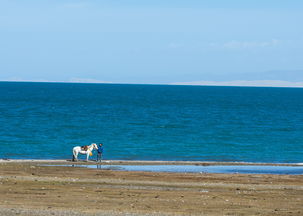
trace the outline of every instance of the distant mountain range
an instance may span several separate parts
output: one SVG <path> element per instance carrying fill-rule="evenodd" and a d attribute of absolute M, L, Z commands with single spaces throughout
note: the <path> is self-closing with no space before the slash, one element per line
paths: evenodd
<path fill-rule="evenodd" d="M 223 86 L 255 86 L 278 87 L 303 87 L 303 70 L 283 70 L 278 71 L 271 71 L 260 73 L 252 73 L 232 74 L 216 75 L 208 76 L 203 80 L 198 81 L 178 82 L 170 83 L 176 85 L 200 85 Z"/>
<path fill-rule="evenodd" d="M 200 85 L 223 86 L 257 86 L 280 87 L 303 87 L 303 70 L 278 70 L 274 71 L 271 71 L 259 73 L 240 73 L 218 74 L 205 74 L 205 76 L 201 75 L 193 80 L 188 80 L 172 82 L 161 82 L 161 84 L 178 85 Z M 4 81 L 29 82 L 50 82 L 85 83 L 117 83 L 95 79 L 85 78 L 71 78 L 70 80 L 62 81 L 36 80 L 26 80 L 15 78 L 3 80 Z M 159 84 L 156 82 L 151 82 L 150 84 Z M 123 83 L 127 84 L 127 82 L 117 82 L 123 84 Z M 144 84 L 144 82 L 138 82 L 138 84 Z M 179 78 L 179 80 L 183 78 Z"/>
<path fill-rule="evenodd" d="M 237 80 L 278 80 L 292 82 L 303 82 L 303 70 L 278 70 L 276 71 L 270 71 L 261 73 L 241 74 L 237 74 L 238 78 Z"/>

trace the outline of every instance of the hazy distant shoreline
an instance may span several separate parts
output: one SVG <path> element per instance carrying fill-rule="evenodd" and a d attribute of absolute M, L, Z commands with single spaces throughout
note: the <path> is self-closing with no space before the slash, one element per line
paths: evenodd
<path fill-rule="evenodd" d="M 275 88 L 303 88 L 303 82 L 294 82 L 279 80 L 244 80 L 222 81 L 201 81 L 183 82 L 161 83 L 121 83 L 98 81 L 99 80 L 93 81 L 59 81 L 37 80 L 0 80 L 0 82 L 24 83 L 51 83 L 74 84 L 94 84 L 129 85 L 156 85 L 179 86 L 200 86 L 213 87 L 211 86 L 218 87 L 252 87 Z"/>

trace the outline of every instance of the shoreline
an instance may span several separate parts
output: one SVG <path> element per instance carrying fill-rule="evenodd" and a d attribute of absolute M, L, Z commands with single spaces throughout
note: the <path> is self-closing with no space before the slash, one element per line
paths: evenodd
<path fill-rule="evenodd" d="M 301 85 L 281 85 L 280 86 L 278 82 L 278 85 L 262 84 L 249 84 L 250 81 L 247 81 L 243 80 L 244 82 L 248 82 L 248 84 L 240 84 L 225 82 L 220 82 L 206 81 L 206 83 L 200 83 L 200 84 L 195 82 L 183 83 L 150 83 L 122 83 L 106 82 L 102 82 L 104 81 L 98 82 L 76 81 L 53 81 L 47 80 L 49 81 L 37 80 L 0 80 L 0 83 L 36 83 L 57 84 L 91 84 L 96 85 L 94 84 L 105 85 L 140 85 L 161 86 L 189 86 L 196 87 L 194 86 L 203 87 L 238 87 L 243 88 L 241 87 L 254 88 L 303 88 L 303 86 Z M 267 81 L 276 81 L 281 82 L 278 80 L 255 80 L 251 82 L 257 81 L 258 82 Z M 290 84 L 293 82 L 288 82 L 290 83 L 286 83 L 286 84 Z M 296 84 L 295 81 L 294 84 Z"/>
<path fill-rule="evenodd" d="M 76 162 L 72 161 L 69 159 L 0 159 L 0 163 L 43 163 L 70 164 L 92 164 L 121 165 L 192 165 L 203 166 L 222 165 L 226 165 L 245 166 L 249 165 L 268 166 L 303 166 L 303 162 L 301 163 L 274 163 L 254 162 L 233 162 L 205 161 L 166 161 L 138 160 L 102 160 L 101 164 L 93 160 L 90 160 L 87 162 L 83 160 L 80 160 Z"/>
<path fill-rule="evenodd" d="M 297 216 L 302 215 L 303 209 L 302 205 L 303 189 L 303 175 L 241 174 L 186 173 L 175 173 L 132 171 L 120 171 L 93 169 L 87 169 L 80 166 L 41 166 L 41 164 L 56 164 L 60 162 L 64 164 L 79 164 L 94 165 L 93 161 L 86 163 L 82 162 L 74 163 L 64 160 L 0 160 L 0 215 L 12 216 L 17 214 L 21 216 L 36 215 L 68 216 L 125 215 L 141 216 L 204 215 L 216 216 L 221 215 L 273 215 L 277 216 L 290 215 Z M 126 163 L 127 161 L 117 161 Z"/>

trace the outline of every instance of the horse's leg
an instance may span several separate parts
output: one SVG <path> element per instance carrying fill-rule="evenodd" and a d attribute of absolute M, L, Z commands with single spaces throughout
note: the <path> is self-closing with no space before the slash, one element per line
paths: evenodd
<path fill-rule="evenodd" d="M 78 161 L 77 157 L 78 155 L 78 153 L 75 149 L 73 152 L 73 157 L 74 161 Z"/>
<path fill-rule="evenodd" d="M 87 155 L 86 162 L 88 162 L 89 154 L 90 153 L 85 154 Z"/>
<path fill-rule="evenodd" d="M 72 155 L 73 153 L 72 161 L 75 161 L 75 152 L 73 148 Z"/>

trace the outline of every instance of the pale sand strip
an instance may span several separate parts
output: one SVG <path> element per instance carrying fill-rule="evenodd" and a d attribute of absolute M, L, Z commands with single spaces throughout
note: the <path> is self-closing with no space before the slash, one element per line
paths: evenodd
<path fill-rule="evenodd" d="M 303 186 L 293 185 L 270 185 L 266 184 L 266 185 L 261 184 L 255 185 L 249 185 L 245 183 L 241 184 L 242 183 L 234 183 L 231 185 L 226 185 L 226 183 L 221 183 L 199 182 L 172 182 L 160 181 L 152 180 L 154 181 L 140 180 L 129 180 L 115 179 L 109 178 L 111 179 L 104 178 L 100 179 L 82 178 L 65 178 L 55 177 L 21 176 L 9 176 L 1 177 L 0 175 L 0 180 L 9 181 L 7 180 L 24 181 L 33 181 L 56 182 L 63 182 L 94 183 L 92 184 L 99 183 L 111 185 L 110 188 L 112 188 L 112 185 L 117 185 L 119 189 L 122 187 L 126 189 L 141 189 L 162 190 L 172 188 L 180 188 L 180 190 L 188 190 L 200 188 L 202 193 L 204 191 L 201 189 L 222 188 L 232 188 L 236 187 L 241 189 L 258 190 L 268 189 L 275 190 L 287 189 L 296 190 L 303 190 Z M 136 188 L 135 188 L 131 185 L 136 185 Z"/>
<path fill-rule="evenodd" d="M 130 213 L 126 212 L 108 211 L 100 212 L 96 213 L 82 212 L 84 211 L 78 212 L 80 211 L 66 210 L 58 210 L 40 209 L 20 208 L 6 208 L 0 207 L 0 216 L 17 216 L 15 215 L 22 216 L 73 216 L 173 216 L 176 214 L 162 213 Z"/>

